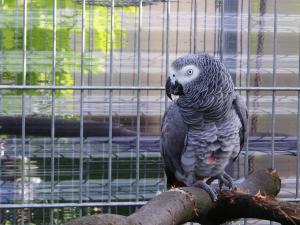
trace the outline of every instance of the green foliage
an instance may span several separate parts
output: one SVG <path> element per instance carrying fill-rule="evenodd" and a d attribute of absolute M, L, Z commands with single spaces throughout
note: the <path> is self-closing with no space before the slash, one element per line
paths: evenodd
<path fill-rule="evenodd" d="M 14 44 L 15 36 L 15 31 L 11 28 L 3 28 L 1 31 L 2 42 L 2 46 L 3 50 L 10 50 L 14 48 L 15 42 Z"/>
<path fill-rule="evenodd" d="M 26 84 L 43 86 L 52 84 L 51 78 L 52 74 L 53 27 L 53 1 L 42 0 L 27 1 L 27 32 L 26 49 L 27 51 Z M 80 51 L 81 45 L 81 4 L 77 3 L 73 0 L 57 1 L 56 51 L 55 78 L 55 85 L 70 86 L 75 85 L 74 76 L 80 76 L 81 66 L 81 55 Z M 0 1 L 0 8 L 4 21 L 0 21 L 2 25 L 0 29 L 0 44 L 4 56 L 2 59 L 3 66 L 2 81 L 8 84 L 12 84 L 21 85 L 23 80 L 23 16 L 23 1 L 9 0 Z M 85 12 L 85 25 L 86 29 L 85 36 L 85 46 L 93 45 L 92 51 L 96 51 L 106 53 L 110 51 L 110 41 L 111 37 L 110 26 L 110 9 L 102 6 L 95 6 L 91 7 L 87 5 Z M 94 75 L 100 74 L 104 69 L 102 65 L 104 60 L 88 53 L 88 48 L 86 47 L 86 52 L 84 56 L 84 76 L 90 72 Z M 114 20 L 114 36 L 115 40 L 120 40 L 120 36 L 126 38 L 126 31 L 121 28 L 121 20 L 118 11 L 123 10 L 124 13 L 132 13 L 136 7 L 124 7 L 123 9 L 119 7 L 115 9 Z M 68 95 L 73 94 L 73 91 L 67 90 L 55 91 L 55 95 Z M 44 93 L 43 89 L 27 91 L 32 95 L 40 95 Z M 119 41 L 114 42 L 113 48 L 119 48 L 121 44 Z M 13 93 L 22 94 L 21 90 Z M 10 92 L 5 92 L 5 95 L 10 95 Z M 93 39 L 93 43 L 89 42 Z"/>

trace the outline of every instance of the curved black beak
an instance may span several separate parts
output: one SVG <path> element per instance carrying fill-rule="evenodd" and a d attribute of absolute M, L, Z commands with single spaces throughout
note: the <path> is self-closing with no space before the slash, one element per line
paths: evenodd
<path fill-rule="evenodd" d="M 175 80 L 175 84 L 172 83 L 170 77 L 167 79 L 166 86 L 166 94 L 168 97 L 168 98 L 172 100 L 172 94 L 175 95 L 182 95 L 184 94 L 182 85 L 176 81 Z"/>
<path fill-rule="evenodd" d="M 171 86 L 171 81 L 170 77 L 168 77 L 165 88 L 166 88 L 166 94 L 171 101 L 172 99 L 172 95 L 171 97 L 172 93 Z"/>

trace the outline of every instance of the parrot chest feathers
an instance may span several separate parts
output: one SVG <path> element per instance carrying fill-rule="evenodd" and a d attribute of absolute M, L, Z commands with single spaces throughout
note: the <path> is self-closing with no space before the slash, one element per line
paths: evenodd
<path fill-rule="evenodd" d="M 231 159 L 235 157 L 240 150 L 240 143 L 239 130 L 241 126 L 241 122 L 235 112 L 231 111 L 225 119 L 217 122 L 209 122 L 204 124 L 202 123 L 199 127 L 195 126 L 189 128 L 187 134 L 183 153 L 181 157 L 181 165 L 185 173 L 195 172 L 197 176 L 205 177 L 206 176 L 213 176 L 218 174 L 223 171 Z"/>

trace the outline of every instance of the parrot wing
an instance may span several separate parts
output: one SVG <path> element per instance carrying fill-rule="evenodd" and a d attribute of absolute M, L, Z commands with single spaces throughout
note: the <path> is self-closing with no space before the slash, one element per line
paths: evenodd
<path fill-rule="evenodd" d="M 178 172 L 182 174 L 183 172 L 180 162 L 182 154 L 185 148 L 185 142 L 187 131 L 187 129 L 176 103 L 173 103 L 168 109 L 165 113 L 162 121 L 161 130 L 161 137 L 160 142 L 161 154 L 163 158 L 167 180 L 167 188 L 169 189 L 174 181 L 176 181 L 175 173 Z"/>
<path fill-rule="evenodd" d="M 240 120 L 242 125 L 239 132 L 240 140 L 240 151 L 236 157 L 235 156 L 234 161 L 238 158 L 239 154 L 247 140 L 248 118 L 248 112 L 247 107 L 243 98 L 243 97 L 237 94 L 236 97 L 233 102 L 233 105 Z"/>

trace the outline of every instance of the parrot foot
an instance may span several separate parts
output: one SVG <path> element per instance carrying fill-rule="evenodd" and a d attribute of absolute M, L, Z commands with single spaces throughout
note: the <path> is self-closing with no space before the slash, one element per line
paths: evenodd
<path fill-rule="evenodd" d="M 199 180 L 197 181 L 192 185 L 191 186 L 200 188 L 207 192 L 208 193 L 210 197 L 213 202 L 216 202 L 218 199 L 216 191 L 212 188 L 206 183 L 203 181 Z"/>
<path fill-rule="evenodd" d="M 223 173 L 217 176 L 212 177 L 207 180 L 207 184 L 209 184 L 210 185 L 213 181 L 217 179 L 219 182 L 219 187 L 221 191 L 223 186 L 224 185 L 231 190 L 235 190 L 236 189 L 236 185 L 234 184 L 233 180 L 230 175 L 229 175 L 225 172 L 223 172 Z"/>

